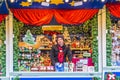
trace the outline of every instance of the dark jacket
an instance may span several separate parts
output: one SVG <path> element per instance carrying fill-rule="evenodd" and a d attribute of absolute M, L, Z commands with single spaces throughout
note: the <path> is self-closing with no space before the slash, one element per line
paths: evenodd
<path fill-rule="evenodd" d="M 50 52 L 50 56 L 53 67 L 57 61 L 58 63 L 58 51 L 59 53 L 58 45 L 53 45 L 51 51 Z M 68 60 L 71 61 L 72 59 L 72 53 L 70 49 L 70 47 L 68 47 L 65 45 L 63 46 L 62 46 L 64 54 L 64 61 L 62 62 L 66 62 L 66 56 L 68 56 Z"/>

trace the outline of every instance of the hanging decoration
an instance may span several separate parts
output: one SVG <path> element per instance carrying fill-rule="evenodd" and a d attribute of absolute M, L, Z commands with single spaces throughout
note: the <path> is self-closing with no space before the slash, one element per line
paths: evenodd
<path fill-rule="evenodd" d="M 97 15 L 95 15 L 91 21 L 92 25 L 92 40 L 93 38 L 92 43 L 92 49 L 93 53 L 92 54 L 92 58 L 94 63 L 95 69 L 95 71 L 98 71 L 98 67 L 99 69 L 98 64 L 98 39 L 97 41 L 98 33 L 98 29 L 97 24 L 98 26 L 97 19 Z"/>
<path fill-rule="evenodd" d="M 13 21 L 13 28 L 14 26 L 13 30 L 14 32 L 12 33 L 14 33 L 13 46 L 13 51 L 14 49 L 13 54 L 14 55 L 13 59 L 14 63 L 13 61 L 13 69 L 14 71 L 18 71 L 19 67 L 18 69 L 18 61 L 19 49 L 18 45 L 19 39 L 20 34 L 19 36 L 20 32 L 20 28 L 23 27 L 23 23 L 20 22 L 15 19 Z"/>
<path fill-rule="evenodd" d="M 0 51 L 0 72 L 2 75 L 0 76 L 6 76 L 6 53 L 5 55 L 6 51 L 6 46 L 4 42 L 5 42 L 6 38 L 5 35 L 6 37 L 5 32 L 6 32 L 5 29 L 5 22 L 3 20 L 2 23 L 0 25 L 0 39 L 2 43 L 1 42 Z"/>
<path fill-rule="evenodd" d="M 112 37 L 110 31 L 112 23 L 111 25 L 111 23 L 110 14 L 108 10 L 107 9 L 106 20 L 106 30 L 107 28 L 106 40 L 107 44 L 106 42 L 106 54 L 107 52 L 106 56 L 107 62 L 106 60 L 107 64 L 106 62 L 107 66 L 111 66 L 111 62 L 112 58 L 111 60 L 112 52 Z"/>

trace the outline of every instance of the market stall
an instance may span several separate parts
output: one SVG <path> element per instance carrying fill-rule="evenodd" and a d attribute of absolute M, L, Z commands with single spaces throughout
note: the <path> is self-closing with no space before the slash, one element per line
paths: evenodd
<path fill-rule="evenodd" d="M 119 32 L 120 28 L 119 27 L 120 21 L 119 16 L 120 18 L 119 13 L 119 8 L 120 4 L 118 1 L 117 3 L 115 2 L 113 3 L 109 3 L 106 5 L 107 9 L 107 15 L 106 19 L 107 17 L 106 21 L 107 19 L 106 23 L 107 21 L 106 29 L 107 33 L 106 34 L 106 54 L 104 55 L 106 59 L 104 62 L 105 62 L 105 65 L 103 66 L 104 72 L 104 79 L 108 79 L 109 78 L 119 80 L 120 78 L 119 79 L 120 75 L 119 77 L 120 72 L 119 74 L 120 70 L 119 72 L 120 68 L 119 70 L 120 62 L 120 60 L 119 49 L 120 51 L 119 46 L 120 46 L 119 43 L 119 34 L 120 36 Z M 112 78 L 111 76 L 112 74 Z"/>
<path fill-rule="evenodd" d="M 119 2 L 117 5 L 116 3 L 112 4 L 111 2 L 115 2 L 115 0 L 111 1 L 108 0 L 109 4 L 107 4 L 107 7 L 110 12 L 109 14 L 105 7 L 103 8 L 104 4 L 108 1 L 100 0 L 95 1 L 77 0 L 8 0 L 4 4 L 9 10 L 9 15 L 6 19 L 6 32 L 5 29 L 5 24 L 3 21 L 7 14 L 0 16 L 0 23 L 2 20 L 1 27 L 1 36 L 5 35 L 1 39 L 1 52 L 3 56 L 0 60 L 0 64 L 2 65 L 1 71 L 3 76 L 5 76 L 5 71 L 7 77 L 17 77 L 15 78 L 23 77 L 27 77 L 27 78 L 40 76 L 45 77 L 51 76 L 52 77 L 68 77 L 72 76 L 77 77 L 82 77 L 89 77 L 87 80 L 91 79 L 95 79 L 99 80 L 102 76 L 102 68 L 104 69 L 105 75 L 105 79 L 112 75 L 109 71 L 113 69 L 117 70 L 119 66 L 119 30 L 119 19 L 111 28 L 111 22 L 110 13 L 119 18 Z M 55 66 L 51 65 L 50 53 L 52 45 L 56 44 L 56 36 L 60 34 L 64 35 L 65 40 L 65 44 L 70 47 L 73 56 L 72 58 L 72 62 L 70 63 L 67 61 L 62 64 L 55 63 L 57 64 Z M 0 15 L 4 10 L 0 9 Z M 6 55 L 4 55 L 5 51 L 6 46 Z M 7 63 L 5 60 L 5 56 L 7 57 L 6 59 Z M 5 64 L 6 62 L 6 70 L 5 69 Z M 6 33 L 6 39 L 4 38 Z M 68 57 L 65 58 L 68 60 Z"/>
<path fill-rule="evenodd" d="M 72 0 L 67 2 L 60 0 L 62 1 L 54 1 L 48 2 L 44 1 L 34 0 L 33 2 L 23 1 L 18 1 L 12 2 L 8 1 L 8 6 L 11 11 L 13 15 L 13 25 L 10 25 L 14 27 L 13 28 L 14 37 L 12 43 L 13 41 L 13 53 L 11 50 L 10 54 L 13 55 L 11 59 L 11 63 L 13 58 L 13 65 L 11 64 L 10 66 L 11 72 L 10 76 L 16 76 L 21 74 L 21 76 L 25 76 L 26 75 L 30 77 L 34 72 L 34 77 L 39 75 L 44 76 L 55 76 L 60 75 L 62 74 L 57 72 L 63 72 L 62 75 L 67 76 L 73 75 L 74 76 L 82 76 L 81 74 L 85 74 L 83 76 L 89 76 L 93 78 L 93 77 L 98 76 L 99 80 L 101 76 L 101 67 L 102 67 L 100 59 L 101 59 L 100 46 L 101 39 L 97 40 L 101 36 L 99 27 L 100 29 L 101 25 L 99 22 L 100 20 L 100 14 L 98 17 L 97 15 L 100 8 L 102 8 L 105 2 L 101 2 L 101 1 L 94 2 L 72 1 Z M 72 51 L 73 56 L 72 63 L 68 65 L 68 62 L 64 63 L 64 65 L 60 66 L 61 65 L 56 65 L 55 67 L 51 65 L 51 61 L 49 55 L 51 48 L 51 46 L 55 44 L 55 37 L 59 34 L 63 34 L 65 38 L 65 44 L 69 46 Z M 12 27 L 10 27 L 10 30 L 12 30 Z M 96 4 L 100 4 L 101 5 L 96 5 Z M 91 72 L 93 73 L 91 76 Z M 8 37 L 11 39 L 13 38 Z M 70 67 L 67 66 L 70 65 Z"/>

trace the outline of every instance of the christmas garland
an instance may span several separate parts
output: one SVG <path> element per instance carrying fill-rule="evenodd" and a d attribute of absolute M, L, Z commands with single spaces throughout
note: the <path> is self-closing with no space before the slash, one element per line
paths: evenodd
<path fill-rule="evenodd" d="M 13 21 L 13 31 L 14 35 L 13 44 L 13 56 L 14 54 L 13 61 L 14 61 L 13 65 L 13 69 L 14 71 L 18 71 L 19 67 L 18 69 L 18 63 L 19 49 L 18 45 L 20 33 L 20 28 L 23 27 L 23 23 L 20 22 L 15 19 Z"/>
<path fill-rule="evenodd" d="M 98 26 L 97 19 L 97 15 L 95 15 L 95 17 L 91 20 L 92 28 L 92 40 L 93 38 L 92 43 L 92 49 L 93 53 L 92 54 L 92 58 L 94 63 L 95 71 L 98 71 L 98 39 L 97 41 L 98 33 L 98 28 L 97 24 Z"/>
<path fill-rule="evenodd" d="M 98 71 L 98 42 L 97 38 L 98 34 L 98 28 L 97 24 L 98 26 L 97 18 L 98 20 L 97 15 L 96 15 L 90 20 L 89 20 L 83 24 L 84 28 L 84 32 L 88 30 L 88 27 L 91 27 L 92 29 L 92 45 L 91 43 L 92 47 L 92 52 L 93 50 L 92 54 L 92 57 L 95 69 L 95 71 Z"/>
<path fill-rule="evenodd" d="M 107 66 L 111 66 L 111 59 L 112 45 L 112 38 L 110 33 L 111 23 L 110 14 L 107 10 L 106 17 L 106 21 L 107 19 L 106 24 L 106 30 L 108 31 L 106 35 L 106 43 L 107 41 L 106 46 L 106 57 L 107 61 L 106 62 Z"/>
<path fill-rule="evenodd" d="M 93 80 L 101 80 L 101 78 L 97 77 L 93 77 Z"/>
<path fill-rule="evenodd" d="M 0 62 L 2 70 L 1 69 L 2 75 L 3 76 L 7 75 L 6 74 L 6 44 L 5 46 L 4 42 L 6 39 L 6 34 L 5 36 L 6 32 L 5 29 L 6 31 L 5 26 L 5 22 L 3 20 L 2 23 L 0 25 L 0 39 L 2 43 L 1 42 L 0 51 Z"/>

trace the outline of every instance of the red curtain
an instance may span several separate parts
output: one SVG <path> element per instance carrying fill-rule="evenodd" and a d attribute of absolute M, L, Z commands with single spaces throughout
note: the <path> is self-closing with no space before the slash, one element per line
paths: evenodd
<path fill-rule="evenodd" d="M 79 24 L 84 22 L 92 18 L 98 11 L 98 9 L 86 9 L 70 10 L 64 10 L 48 9 L 11 9 L 11 10 L 16 18 L 26 24 L 30 25 L 41 26 L 39 25 L 49 24 L 53 16 L 55 16 L 56 19 L 58 23 L 63 24 Z"/>
<path fill-rule="evenodd" d="M 0 14 L 0 23 L 4 20 L 7 15 L 5 14 Z"/>
<path fill-rule="evenodd" d="M 120 3 L 109 3 L 111 4 L 107 4 L 107 7 L 111 14 L 116 17 L 120 18 Z"/>
<path fill-rule="evenodd" d="M 52 11 L 47 9 L 48 10 L 44 9 L 11 9 L 11 10 L 16 18 L 26 24 L 31 25 L 39 26 L 45 24 L 49 24 L 53 16 L 53 12 Z"/>
<path fill-rule="evenodd" d="M 98 9 L 79 9 L 77 10 L 55 10 L 55 17 L 58 23 L 63 24 L 78 24 L 83 23 L 88 20 L 92 18 L 98 11 Z"/>

